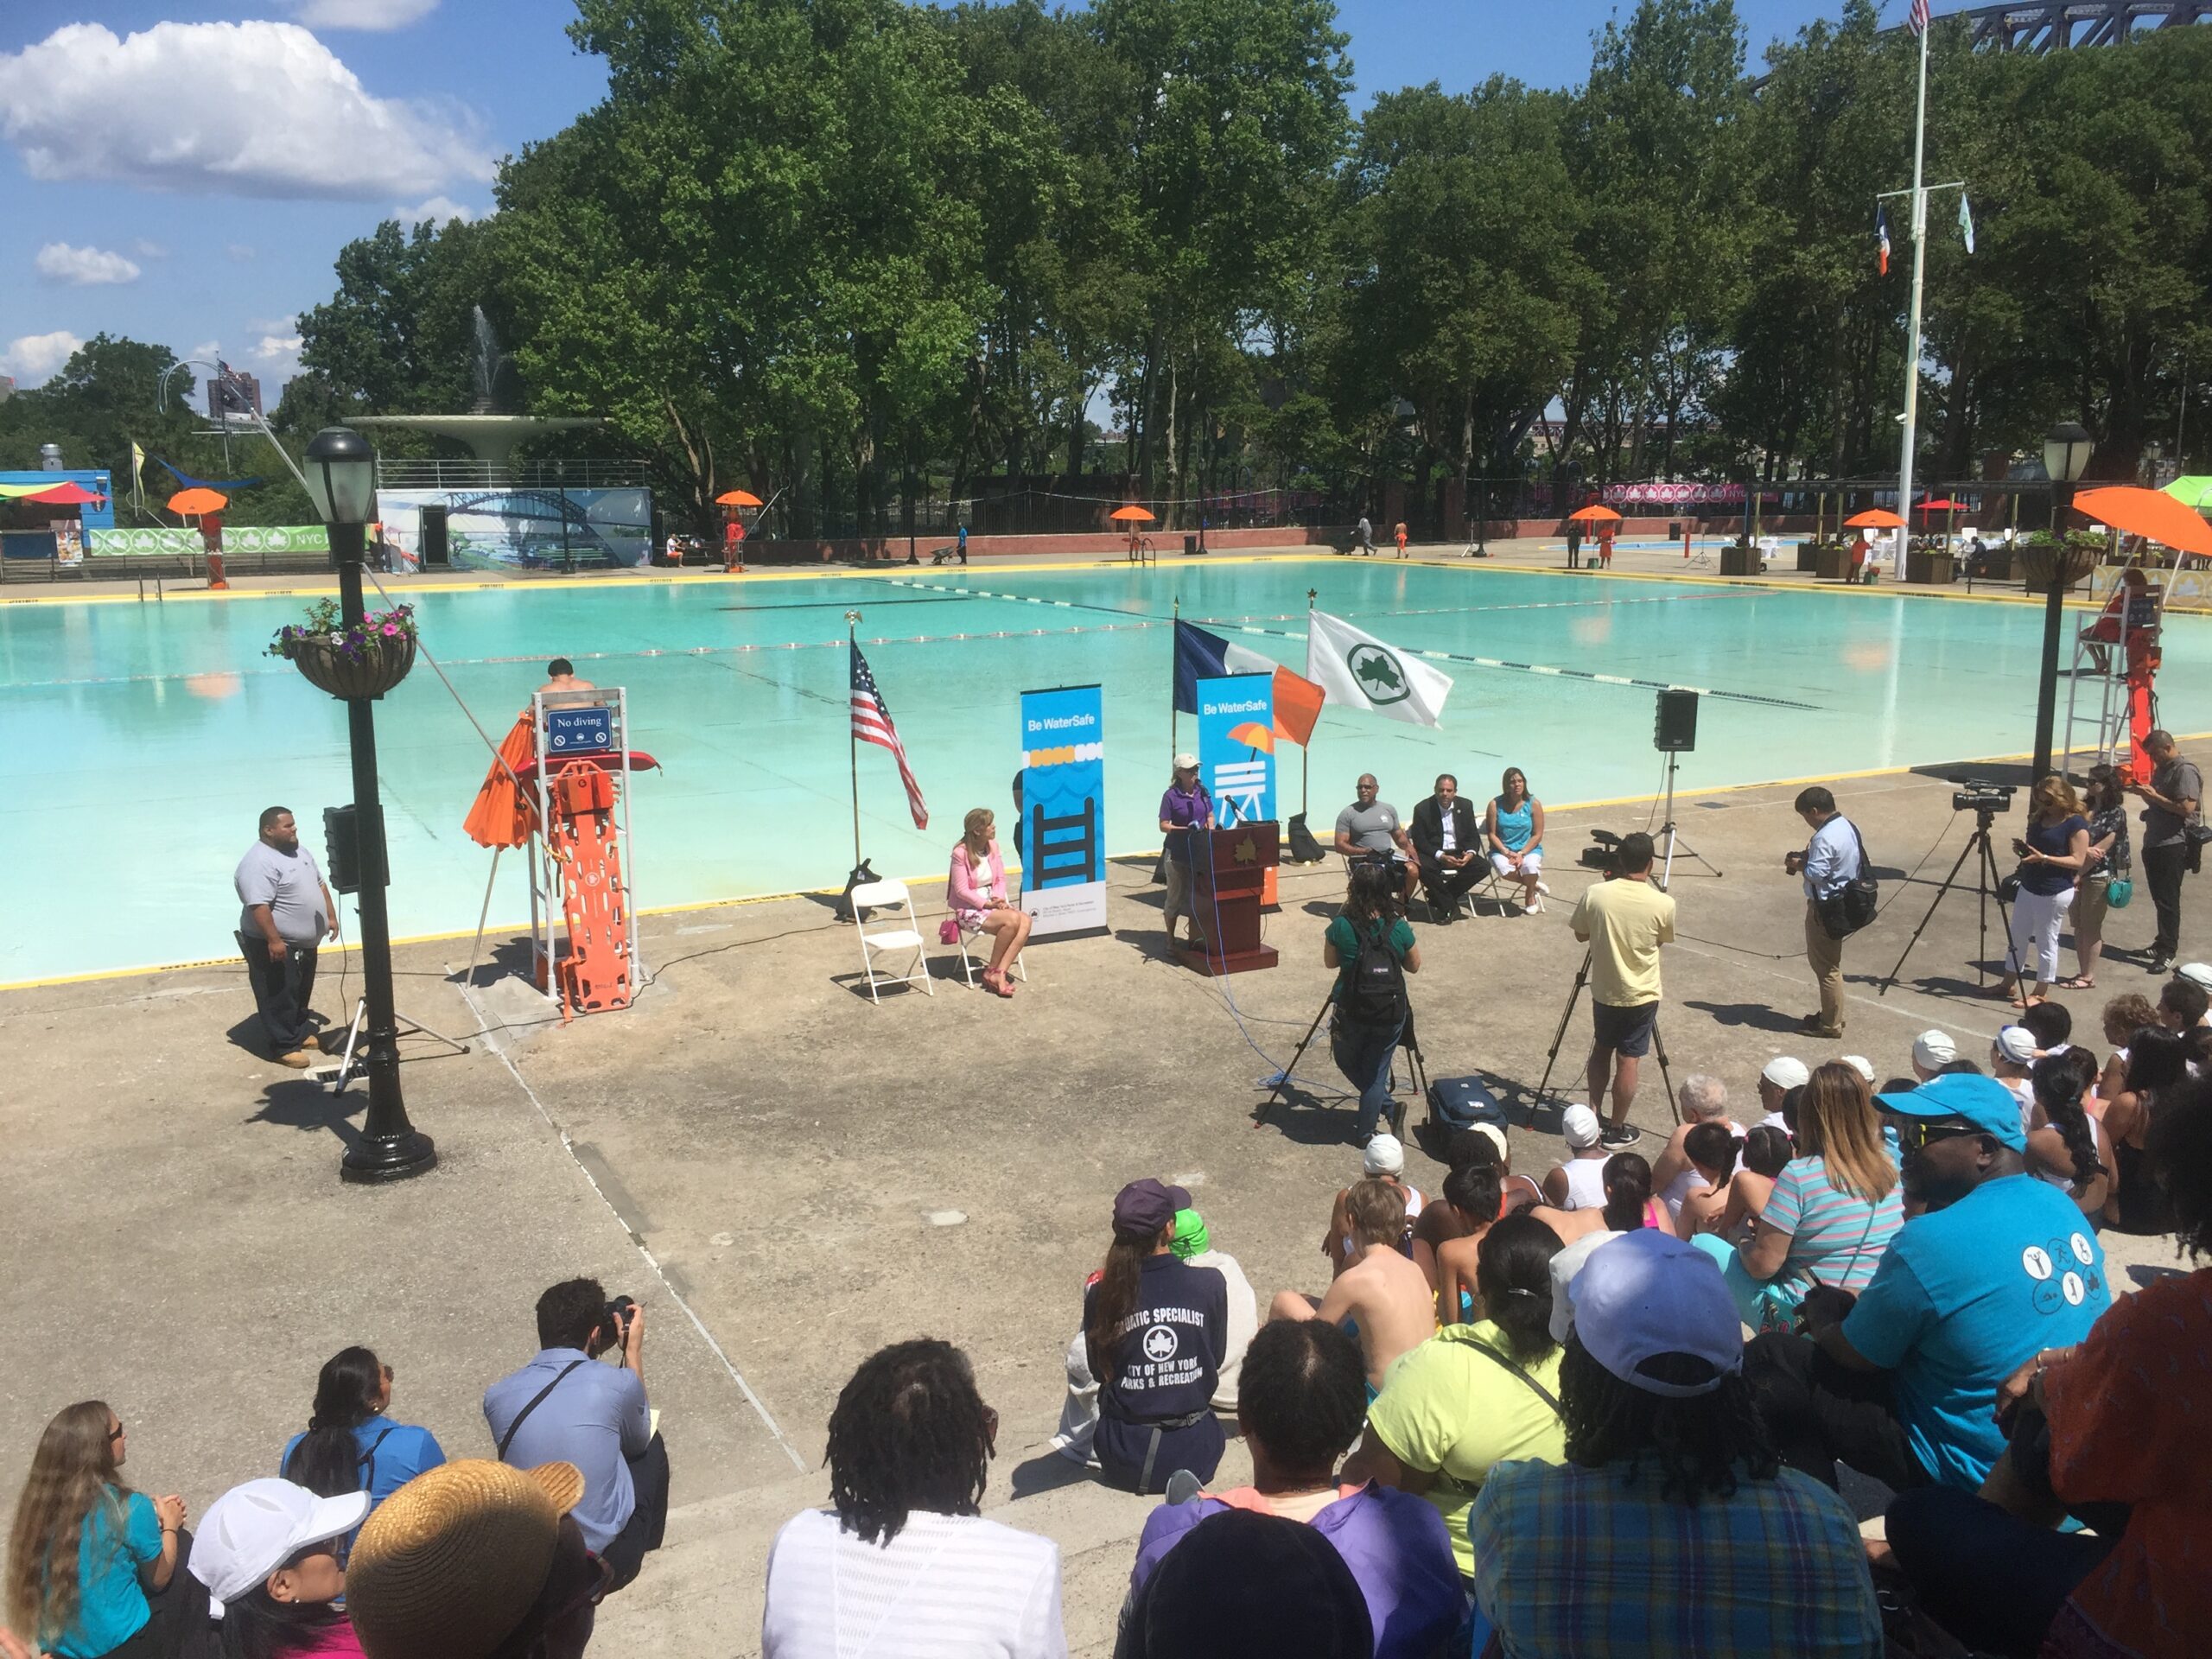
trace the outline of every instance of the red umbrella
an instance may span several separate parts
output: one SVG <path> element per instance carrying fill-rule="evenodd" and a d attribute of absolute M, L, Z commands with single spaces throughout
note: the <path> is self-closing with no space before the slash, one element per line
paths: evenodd
<path fill-rule="evenodd" d="M 1965 511 L 1965 504 L 1947 499 L 1923 501 L 1916 510 L 1925 512 Z"/>
<path fill-rule="evenodd" d="M 67 480 L 52 489 L 21 499 L 44 505 L 81 505 L 105 503 L 109 498 L 86 490 L 74 480 Z"/>

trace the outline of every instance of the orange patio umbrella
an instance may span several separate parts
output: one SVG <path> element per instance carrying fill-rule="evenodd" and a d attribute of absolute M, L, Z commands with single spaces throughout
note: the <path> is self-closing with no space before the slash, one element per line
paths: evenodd
<path fill-rule="evenodd" d="M 1905 521 L 1897 514 L 1883 510 L 1875 509 L 1861 512 L 1844 521 L 1844 527 L 1858 529 L 1897 529 L 1905 527 Z"/>
<path fill-rule="evenodd" d="M 1623 516 L 1612 509 L 1599 505 L 1592 505 L 1583 507 L 1567 516 L 1569 521 L 1592 524 L 1623 521 Z"/>
<path fill-rule="evenodd" d="M 480 845 L 494 849 L 523 846 L 537 826 L 535 796 L 518 785 L 517 775 L 535 764 L 534 724 L 530 709 L 522 711 L 504 740 L 463 821 L 464 832 Z"/>
<path fill-rule="evenodd" d="M 1116 509 L 1109 516 L 1111 520 L 1133 523 L 1154 521 L 1155 516 L 1140 505 L 1129 505 Z"/>
<path fill-rule="evenodd" d="M 741 489 L 732 489 L 722 493 L 715 498 L 716 504 L 730 506 L 757 507 L 763 505 L 761 499 L 748 491 Z"/>
<path fill-rule="evenodd" d="M 2072 505 L 2078 511 L 2124 532 L 2140 536 L 2186 553 L 2212 556 L 2212 526 L 2197 512 L 2164 493 L 2134 486 L 2115 486 L 2088 490 L 2075 496 Z"/>
<path fill-rule="evenodd" d="M 228 505 L 227 497 L 219 491 L 203 486 L 194 486 L 180 491 L 170 497 L 167 504 L 168 510 L 181 516 L 201 516 L 223 511 Z"/>

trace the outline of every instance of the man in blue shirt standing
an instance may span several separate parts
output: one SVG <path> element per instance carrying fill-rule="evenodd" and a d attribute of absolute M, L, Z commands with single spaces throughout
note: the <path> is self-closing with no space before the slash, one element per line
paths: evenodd
<path fill-rule="evenodd" d="M 637 1576 L 645 1554 L 661 1546 L 668 1505 L 670 1471 L 665 1443 L 654 1429 L 642 1374 L 644 1309 L 626 1303 L 618 1313 L 596 1280 L 576 1279 L 550 1287 L 537 1300 L 537 1322 L 541 1350 L 528 1364 L 486 1389 L 482 1408 L 501 1461 L 525 1470 L 554 1461 L 572 1464 L 584 1475 L 585 1493 L 571 1512 L 588 1545 L 613 1570 L 608 1591 L 620 1589 Z M 598 1353 L 619 1350 L 617 1364 L 597 1363 Z"/>
<path fill-rule="evenodd" d="M 1856 829 L 1840 814 L 1831 791 L 1819 785 L 1802 790 L 1795 801 L 1796 810 L 1814 832 L 1806 850 L 1787 855 L 1785 871 L 1801 875 L 1807 900 L 1805 934 L 1807 957 L 1819 988 L 1820 1009 L 1802 1022 L 1808 1033 L 1831 1039 L 1841 1037 L 1845 1022 L 1843 1006 L 1842 939 L 1830 936 L 1821 919 L 1821 905 L 1862 874 L 1863 851 Z"/>
<path fill-rule="evenodd" d="M 2003 1084 L 1986 1076 L 1942 1074 L 1916 1090 L 1878 1095 L 1877 1103 L 1897 1120 L 1908 1206 L 1925 1205 L 1892 1239 L 1865 1293 L 1857 1297 L 1824 1285 L 1808 1291 L 1799 1311 L 1806 1337 L 1769 1332 L 1750 1345 L 1747 1370 L 1784 1461 L 1832 1484 L 1838 1459 L 1901 1491 L 1931 1483 L 1976 1490 L 2005 1446 L 1994 1414 L 1998 1386 L 2041 1350 L 2079 1342 L 2111 1302 L 2104 1259 L 2093 1229 L 2068 1195 L 2027 1173 L 2018 1103 Z"/>

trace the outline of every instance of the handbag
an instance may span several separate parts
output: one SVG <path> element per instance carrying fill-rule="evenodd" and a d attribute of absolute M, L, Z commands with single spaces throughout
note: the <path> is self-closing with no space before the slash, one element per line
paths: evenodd
<path fill-rule="evenodd" d="M 1878 912 L 1878 884 L 1869 873 L 1863 842 L 1856 825 L 1846 819 L 1852 829 L 1858 854 L 1857 874 L 1832 893 L 1818 900 L 1818 913 L 1823 931 L 1833 939 L 1840 940 L 1870 925 Z"/>
<path fill-rule="evenodd" d="M 938 936 L 941 945 L 952 946 L 959 942 L 961 931 L 957 917 L 948 915 L 941 919 L 938 931 Z"/>
<path fill-rule="evenodd" d="M 2111 877 L 2107 883 L 2107 897 L 2109 908 L 2116 910 L 2126 908 L 2132 900 L 2134 885 L 2129 877 Z"/>

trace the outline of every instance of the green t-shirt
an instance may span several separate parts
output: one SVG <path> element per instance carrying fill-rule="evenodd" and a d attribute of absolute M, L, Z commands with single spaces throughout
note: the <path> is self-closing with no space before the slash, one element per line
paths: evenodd
<path fill-rule="evenodd" d="M 1346 989 L 1359 952 L 1359 936 L 1351 919 L 1339 913 L 1328 923 L 1324 938 L 1337 947 L 1339 961 L 1335 994 L 1340 1001 Z M 1385 943 L 1402 963 L 1417 942 L 1409 922 L 1401 916 L 1392 923 Z M 1363 925 L 1371 937 L 1376 924 L 1370 922 Z"/>
<path fill-rule="evenodd" d="M 1461 1575 L 1471 1578 L 1475 1566 L 1465 1523 L 1467 1511 L 1493 1465 L 1502 1461 L 1527 1459 L 1560 1465 L 1566 1461 L 1563 1427 L 1558 1416 L 1522 1379 L 1474 1348 L 1478 1343 L 1511 1358 L 1510 1344 L 1494 1322 L 1449 1326 L 1403 1357 L 1388 1376 L 1383 1391 L 1369 1409 L 1369 1427 L 1405 1467 L 1439 1477 L 1426 1496 L 1443 1516 Z M 1555 1346 L 1541 1361 L 1522 1369 L 1557 1398 L 1562 1350 Z"/>

